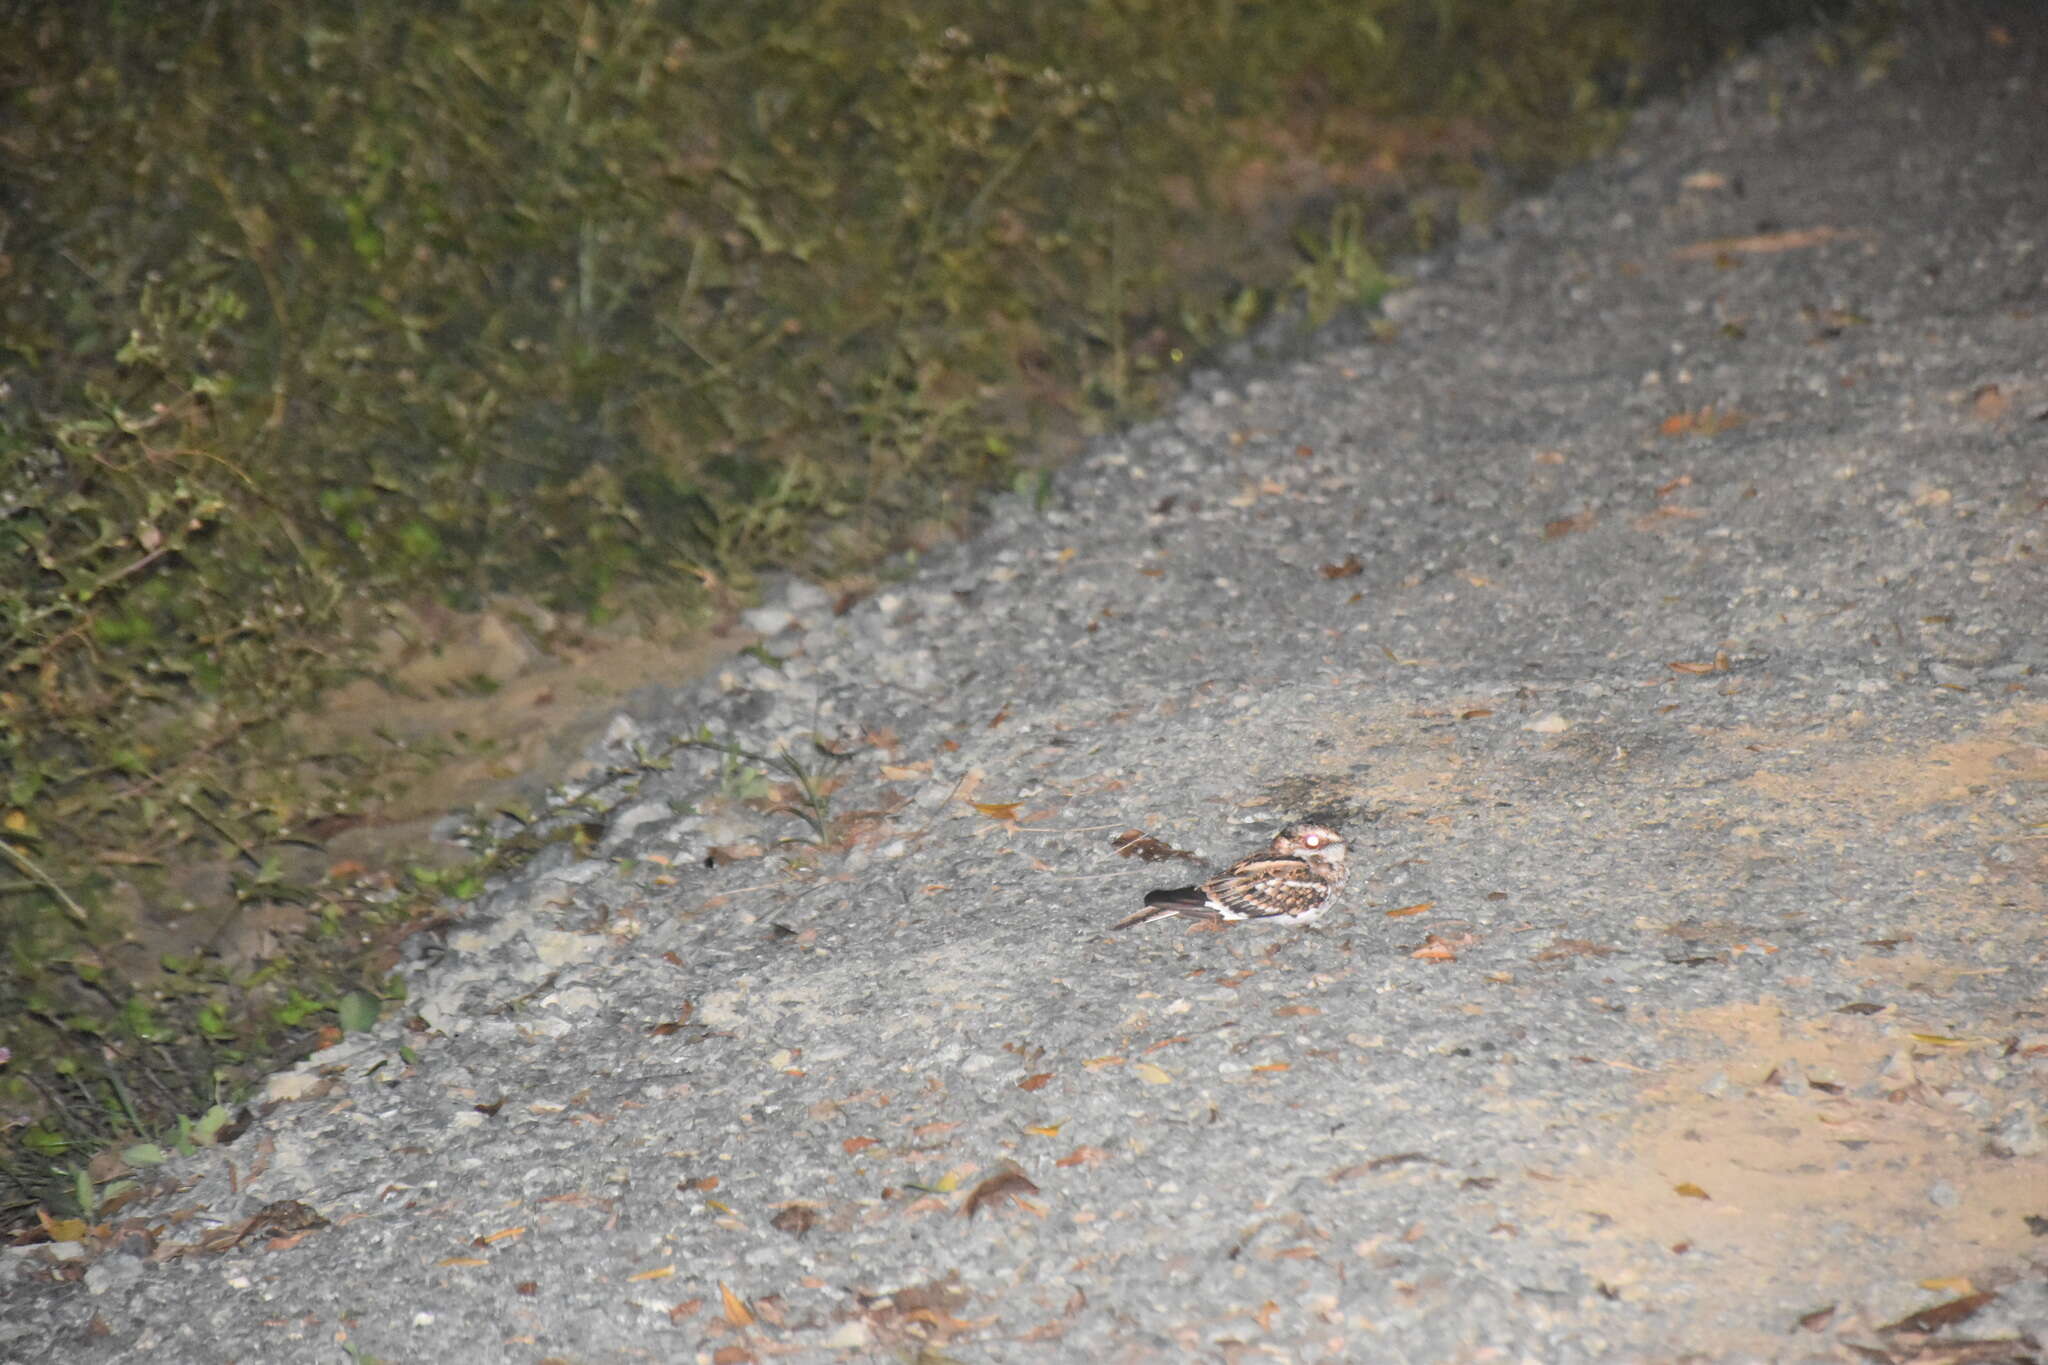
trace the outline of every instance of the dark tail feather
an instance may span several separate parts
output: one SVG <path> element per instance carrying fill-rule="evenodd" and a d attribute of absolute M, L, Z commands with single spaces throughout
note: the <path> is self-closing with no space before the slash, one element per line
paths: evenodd
<path fill-rule="evenodd" d="M 1112 929 L 1121 930 L 1177 915 L 1184 910 L 1203 906 L 1206 901 L 1197 887 L 1186 887 L 1151 891 L 1145 898 L 1145 908 L 1114 925 Z"/>

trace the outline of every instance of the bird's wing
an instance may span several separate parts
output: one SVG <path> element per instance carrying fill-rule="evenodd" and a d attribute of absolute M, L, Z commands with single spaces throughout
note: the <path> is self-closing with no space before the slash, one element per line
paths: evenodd
<path fill-rule="evenodd" d="M 1225 919 L 1247 919 L 1299 914 L 1320 905 L 1329 895 L 1330 883 L 1301 858 L 1263 857 L 1244 860 L 1202 886 L 1209 907 Z"/>

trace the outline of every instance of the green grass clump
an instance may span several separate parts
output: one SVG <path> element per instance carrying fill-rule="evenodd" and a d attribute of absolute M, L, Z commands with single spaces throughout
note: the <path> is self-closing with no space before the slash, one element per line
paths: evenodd
<path fill-rule="evenodd" d="M 211 1110 L 238 1077 L 393 986 L 376 965 L 412 900 L 346 892 L 297 875 L 285 855 L 392 773 L 377 757 L 293 752 L 283 723 L 362 662 L 378 605 L 426 596 L 465 606 L 509 585 L 552 605 L 605 612 L 627 586 L 656 584 L 678 609 L 767 565 L 824 573 L 871 563 L 933 518 L 957 524 L 984 488 L 1044 488 L 1036 467 L 1157 400 L 1183 357 L 1242 332 L 1284 297 L 1312 321 L 1376 297 L 1388 243 L 1418 242 L 1606 139 L 1648 74 L 1708 59 L 1771 3 L 1722 5 L 1705 33 L 1632 0 L 1272 0 L 1264 2 L 904 0 L 813 5 L 230 0 L 204 6 L 0 4 L 0 563 L 0 1008 L 13 1058 L 0 1073 L 1 1171 L 24 1192 L 71 1180 L 63 1154 Z M 209 950 L 146 961 L 168 915 L 234 916 L 284 903 L 305 912 L 269 968 L 231 971 Z M 230 873 L 209 890 L 182 873 L 212 862 Z"/>

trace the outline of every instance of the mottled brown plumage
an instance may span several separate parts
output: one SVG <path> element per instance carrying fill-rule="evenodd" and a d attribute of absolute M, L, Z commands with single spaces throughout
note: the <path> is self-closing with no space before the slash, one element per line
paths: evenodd
<path fill-rule="evenodd" d="M 1119 930 L 1170 917 L 1224 923 L 1261 920 L 1290 925 L 1308 923 L 1322 913 L 1342 890 L 1347 872 L 1347 847 L 1342 837 L 1325 826 L 1298 823 L 1279 831 L 1266 851 L 1240 860 L 1216 876 L 1195 886 L 1156 890 L 1145 896 L 1145 908 L 1113 926 Z"/>

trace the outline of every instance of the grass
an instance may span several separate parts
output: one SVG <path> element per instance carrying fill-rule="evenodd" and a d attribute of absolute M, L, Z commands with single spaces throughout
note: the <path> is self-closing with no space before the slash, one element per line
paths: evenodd
<path fill-rule="evenodd" d="M 467 607 L 511 583 L 559 609 L 602 615 L 643 589 L 688 612 L 732 599 L 766 566 L 819 574 L 866 567 L 935 523 L 964 527 L 981 492 L 1007 486 L 1043 499 L 1048 465 L 1169 393 L 1182 367 L 1286 306 L 1313 322 L 1371 302 L 1390 283 L 1379 264 L 1605 143 L 1645 85 L 1745 40 L 1786 5 L 1648 6 L 1632 0 L 1291 0 L 1187 6 L 916 0 L 800 7 L 359 3 L 63 6 L 0 0 L 0 528 L 0 552 L 27 571 L 0 577 L 0 1012 L 11 1057 L 0 1069 L 0 1200 L 86 1211 L 76 1173 L 104 1146 L 164 1137 L 402 988 L 388 976 L 395 941 L 475 877 L 378 868 L 344 879 L 305 870 L 326 829 L 407 771 L 395 747 L 297 753 L 288 723 L 338 681 L 362 674 L 380 613 L 422 597 Z M 830 843 L 829 791 L 785 753 L 734 761 L 788 779 L 796 812 Z M 269 952 L 236 957 L 219 943 L 265 923 Z"/>

